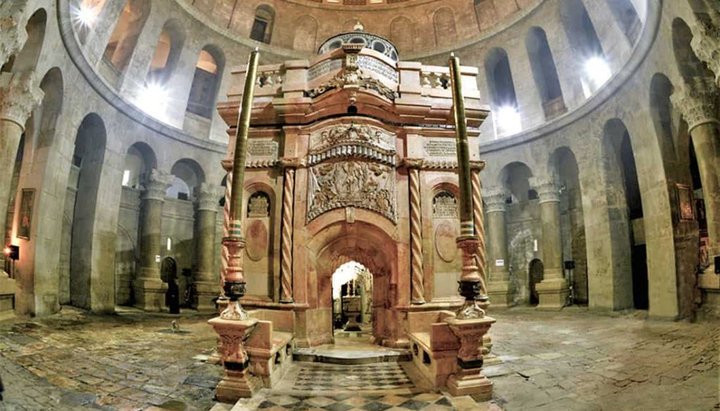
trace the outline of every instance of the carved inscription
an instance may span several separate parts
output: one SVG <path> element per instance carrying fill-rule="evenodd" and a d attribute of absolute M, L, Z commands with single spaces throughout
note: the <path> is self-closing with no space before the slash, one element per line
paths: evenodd
<path fill-rule="evenodd" d="M 278 154 L 278 142 L 271 140 L 263 140 L 258 139 L 254 140 L 248 140 L 248 154 L 253 157 L 257 157 L 259 158 L 277 160 Z"/>
<path fill-rule="evenodd" d="M 448 140 L 425 140 L 423 143 L 423 148 L 426 156 L 433 157 L 456 157 L 457 153 L 456 149 L 456 142 L 452 140 L 446 139 Z"/>
<path fill-rule="evenodd" d="M 326 60 L 308 69 L 308 80 L 311 80 L 339 69 L 342 67 L 342 60 L 337 59 L 335 60 Z"/>
<path fill-rule="evenodd" d="M 324 163 L 311 167 L 309 183 L 308 198 L 309 209 L 307 217 L 308 222 L 327 211 L 338 208 L 347 207 L 363 208 L 375 211 L 391 220 L 396 222 L 396 206 L 394 169 L 386 165 L 372 162 L 360 161 L 343 161 L 339 162 Z"/>
<path fill-rule="evenodd" d="M 398 78 L 398 73 L 392 68 L 379 60 L 365 56 L 359 56 L 357 60 L 357 65 L 361 68 L 373 72 L 382 76 L 391 81 L 397 83 L 399 79 Z"/>

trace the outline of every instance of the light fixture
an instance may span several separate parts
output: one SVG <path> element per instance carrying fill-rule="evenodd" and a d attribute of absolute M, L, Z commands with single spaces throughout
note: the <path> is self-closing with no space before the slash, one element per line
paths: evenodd
<path fill-rule="evenodd" d="M 3 250 L 4 255 L 11 260 L 15 261 L 19 259 L 19 246 L 15 245 L 7 245 Z"/>
<path fill-rule="evenodd" d="M 86 1 L 81 1 L 79 5 L 71 8 L 72 15 L 72 19 L 75 24 L 81 27 L 88 28 L 93 26 L 96 21 L 99 11 L 97 7 L 92 7 L 88 5 Z"/>
<path fill-rule="evenodd" d="M 498 134 L 514 134 L 520 132 L 522 128 L 520 113 L 516 107 L 511 105 L 506 105 L 498 108 L 495 113 L 496 117 L 496 123 L 498 131 Z"/>
<path fill-rule="evenodd" d="M 596 89 L 598 88 L 608 81 L 612 74 L 610 67 L 603 57 L 595 56 L 586 60 L 584 67 L 586 73 Z"/>
<path fill-rule="evenodd" d="M 168 98 L 169 98 L 168 91 L 164 85 L 156 82 L 149 82 L 144 85 L 140 91 L 137 98 L 137 105 L 145 112 L 157 118 L 163 119 L 165 115 Z"/>

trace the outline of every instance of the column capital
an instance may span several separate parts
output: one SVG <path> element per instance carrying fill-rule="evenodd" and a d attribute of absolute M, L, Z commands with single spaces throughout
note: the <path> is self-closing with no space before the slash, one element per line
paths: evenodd
<path fill-rule="evenodd" d="M 36 86 L 36 77 L 34 71 L 29 71 L 18 73 L 0 73 L 0 120 L 7 120 L 16 123 L 24 130 L 25 123 L 32 111 L 41 101 L 44 96 L 44 92 L 40 88 Z"/>
<path fill-rule="evenodd" d="M 305 160 L 300 158 L 294 157 L 284 157 L 280 159 L 279 158 L 278 163 L 283 169 L 290 168 L 294 169 L 304 167 L 306 166 Z"/>
<path fill-rule="evenodd" d="M 505 212 L 506 204 L 506 200 L 509 194 L 504 187 L 490 187 L 482 190 L 483 196 L 483 202 L 485 203 L 486 209 L 488 213 L 497 212 Z"/>
<path fill-rule="evenodd" d="M 169 173 L 160 171 L 156 169 L 152 169 L 148 179 L 144 186 L 144 191 L 142 197 L 143 200 L 157 200 L 164 201 L 167 189 L 171 186 L 174 179 L 173 175 Z"/>
<path fill-rule="evenodd" d="M 673 105 L 682 115 L 689 125 L 689 131 L 698 126 L 709 123 L 717 123 L 718 99 L 718 89 L 711 78 L 704 77 L 694 77 L 684 84 L 682 89 L 672 94 L 670 98 Z"/>
<path fill-rule="evenodd" d="M 224 187 L 218 185 L 207 183 L 201 183 L 195 193 L 197 200 L 197 209 L 200 211 L 212 211 L 217 212 L 219 205 L 219 200 L 225 193 Z"/>
<path fill-rule="evenodd" d="M 0 6 L 0 30 L 3 34 L 0 38 L 0 65 L 4 64 L 8 58 L 18 52 L 23 46 L 29 37 L 25 28 L 27 21 L 25 14 L 25 2 L 3 2 Z"/>
<path fill-rule="evenodd" d="M 696 23 L 692 28 L 693 37 L 691 41 L 691 48 L 699 59 L 707 64 L 709 69 L 714 72 L 716 82 L 720 87 L 720 27 L 713 24 L 713 20 L 698 19 Z M 711 13 L 715 20 L 720 20 L 720 16 L 710 7 L 708 8 L 713 10 Z"/>
<path fill-rule="evenodd" d="M 531 186 L 537 191 L 539 198 L 539 203 L 552 202 L 559 202 L 559 192 L 558 187 L 553 178 L 546 176 L 542 176 L 540 177 L 531 177 L 529 182 Z"/>

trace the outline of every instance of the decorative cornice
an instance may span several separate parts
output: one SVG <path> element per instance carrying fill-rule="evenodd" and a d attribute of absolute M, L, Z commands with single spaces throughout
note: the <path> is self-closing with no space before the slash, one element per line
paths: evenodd
<path fill-rule="evenodd" d="M 288 157 L 284 157 L 279 159 L 277 163 L 281 168 L 302 168 L 307 166 L 306 162 L 302 159 L 294 157 L 292 158 Z"/>
<path fill-rule="evenodd" d="M 482 190 L 482 194 L 483 202 L 485 205 L 487 213 L 500 212 L 505 212 L 506 206 L 506 200 L 509 194 L 507 190 L 503 187 L 490 187 Z"/>
<path fill-rule="evenodd" d="M 11 121 L 17 124 L 23 129 L 26 121 L 35 107 L 39 104 L 44 96 L 44 92 L 40 88 L 36 86 L 36 78 L 34 71 L 17 73 L 0 73 L 0 120 L 6 120 Z"/>
<path fill-rule="evenodd" d="M 0 65 L 4 64 L 9 58 L 20 50 L 27 41 L 28 35 L 25 28 L 27 21 L 25 14 L 25 10 L 26 2 L 9 1 L 9 2 L 4 1 L 0 3 L 0 33 L 3 33 L 0 37 Z"/>
<path fill-rule="evenodd" d="M 704 77 L 694 77 L 679 90 L 671 95 L 670 99 L 673 105 L 682 115 L 689 126 L 690 132 L 696 127 L 705 124 L 718 122 L 718 89 L 715 85 L 712 79 Z"/>
<path fill-rule="evenodd" d="M 196 191 L 197 203 L 197 207 L 198 211 L 209 211 L 218 212 L 219 200 L 225 193 L 224 187 L 208 183 L 201 183 Z"/>
<path fill-rule="evenodd" d="M 554 202 L 559 202 L 559 191 L 557 186 L 552 178 L 548 177 L 532 177 L 529 182 L 531 186 L 537 191 L 539 198 L 539 203 Z"/>
<path fill-rule="evenodd" d="M 157 200 L 164 201 L 167 189 L 171 186 L 175 176 L 166 172 L 163 172 L 156 169 L 152 169 L 148 180 L 144 185 L 144 190 L 142 196 L 142 200 Z"/>

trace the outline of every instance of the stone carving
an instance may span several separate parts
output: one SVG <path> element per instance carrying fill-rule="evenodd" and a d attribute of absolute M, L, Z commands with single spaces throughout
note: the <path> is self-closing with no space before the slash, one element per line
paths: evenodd
<path fill-rule="evenodd" d="M 396 165 L 395 150 L 395 137 L 382 129 L 370 126 L 350 124 L 336 126 L 328 129 L 324 129 L 311 135 L 310 140 L 309 164 L 313 165 L 326 160 L 338 157 L 360 157 L 379 161 L 389 165 Z"/>
<path fill-rule="evenodd" d="M 284 77 L 284 73 L 280 70 L 273 70 L 271 71 L 266 71 L 258 73 L 256 80 L 256 86 L 260 88 L 267 87 L 277 86 L 281 86 L 283 82 Z"/>
<path fill-rule="evenodd" d="M 358 57 L 357 63 L 360 68 L 370 71 L 382 76 L 391 81 L 397 83 L 399 82 L 399 76 L 396 70 L 390 66 L 377 59 L 370 57 L 362 55 Z"/>
<path fill-rule="evenodd" d="M 348 86 L 374 91 L 388 99 L 394 101 L 397 95 L 396 91 L 383 84 L 382 82 L 366 74 L 358 65 L 358 58 L 357 54 L 361 49 L 351 45 L 347 45 L 343 47 L 346 52 L 344 68 L 329 81 L 319 86 L 305 92 L 308 97 L 313 98 L 323 94 L 328 91 L 335 89 L 342 89 Z"/>
<path fill-rule="evenodd" d="M 327 74 L 333 71 L 338 70 L 342 67 L 342 60 L 338 59 L 332 60 L 326 60 L 313 66 L 308 69 L 308 80 L 312 80 L 325 74 Z"/>
<path fill-rule="evenodd" d="M 457 200 L 453 194 L 447 191 L 443 191 L 435 195 L 433 199 L 433 217 L 438 218 L 445 218 L 458 219 L 458 211 Z"/>
<path fill-rule="evenodd" d="M 429 72 L 423 71 L 421 74 L 421 86 L 428 88 L 439 88 L 448 89 L 450 82 L 450 77 L 448 73 L 442 72 Z"/>
<path fill-rule="evenodd" d="M 478 239 L 478 249 L 476 253 L 476 259 L 479 272 L 484 281 L 487 282 L 486 263 L 485 229 L 484 224 L 483 206 L 481 192 L 481 185 L 480 172 L 482 168 L 479 169 L 472 169 L 471 174 L 472 193 L 473 205 L 473 216 L 475 233 Z"/>
<path fill-rule="evenodd" d="M 0 73 L 0 119 L 5 119 L 14 122 L 24 129 L 25 122 L 30 115 L 32 111 L 41 101 L 44 96 L 44 92 L 40 88 L 36 86 L 36 77 L 34 71 L 18 73 Z"/>
<path fill-rule="evenodd" d="M 500 187 L 494 187 L 484 190 L 485 194 L 483 197 L 485 206 L 488 213 L 497 212 L 505 212 L 506 208 L 506 200 L 508 196 L 508 192 L 504 188 Z"/>
<path fill-rule="evenodd" d="M 559 191 L 557 186 L 555 182 L 552 178 L 548 177 L 531 177 L 530 182 L 531 186 L 537 191 L 539 198 L 539 203 L 552 202 L 559 202 Z"/>
<path fill-rule="evenodd" d="M 396 206 L 394 169 L 386 165 L 356 160 L 327 163 L 311 167 L 309 183 L 308 198 L 309 208 L 307 218 L 308 222 L 327 211 L 348 206 L 373 210 L 396 223 Z"/>
<path fill-rule="evenodd" d="M 683 89 L 671 95 L 670 99 L 674 107 L 679 110 L 687 122 L 690 130 L 700 125 L 712 122 L 718 122 L 717 88 L 710 78 L 696 77 L 684 85 Z"/>
<path fill-rule="evenodd" d="M 423 143 L 423 149 L 426 156 L 433 157 L 451 157 L 455 159 L 457 158 L 457 142 L 453 139 L 426 139 Z"/>
<path fill-rule="evenodd" d="M 699 59 L 707 64 L 709 69 L 716 75 L 716 82 L 720 87 L 720 27 L 713 24 L 712 20 L 702 19 L 698 19 L 697 24 L 692 27 L 693 37 L 691 41 L 691 47 Z M 709 7 L 709 11 L 715 20 L 720 20 L 720 13 Z"/>
<path fill-rule="evenodd" d="M 160 171 L 156 169 L 152 169 L 149 177 L 144 186 L 144 191 L 142 197 L 145 200 L 155 200 L 164 201 L 167 189 L 172 185 L 175 177 L 169 173 Z"/>
<path fill-rule="evenodd" d="M 27 41 L 28 35 L 25 28 L 27 21 L 25 13 L 26 2 L 12 1 L 6 2 L 0 2 L 0 32 L 4 34 L 0 38 L 0 65 L 4 64 L 8 58 L 19 51 Z"/>
<path fill-rule="evenodd" d="M 225 194 L 222 187 L 207 183 L 201 183 L 196 192 L 198 204 L 198 210 L 218 211 L 219 199 Z"/>
<path fill-rule="evenodd" d="M 458 249 L 455 241 L 459 234 L 458 226 L 447 220 L 440 222 L 435 229 L 434 238 L 435 248 L 438 255 L 442 260 L 449 263 L 454 261 L 457 256 Z"/>
<path fill-rule="evenodd" d="M 270 208 L 270 202 L 269 197 L 266 193 L 262 192 L 256 192 L 250 196 L 248 203 L 247 212 L 247 216 L 250 218 L 263 218 L 269 216 Z"/>
<path fill-rule="evenodd" d="M 246 236 L 247 243 L 246 252 L 250 260 L 257 262 L 262 260 L 267 254 L 266 252 L 268 247 L 268 230 L 263 220 L 251 220 L 248 225 Z"/>

